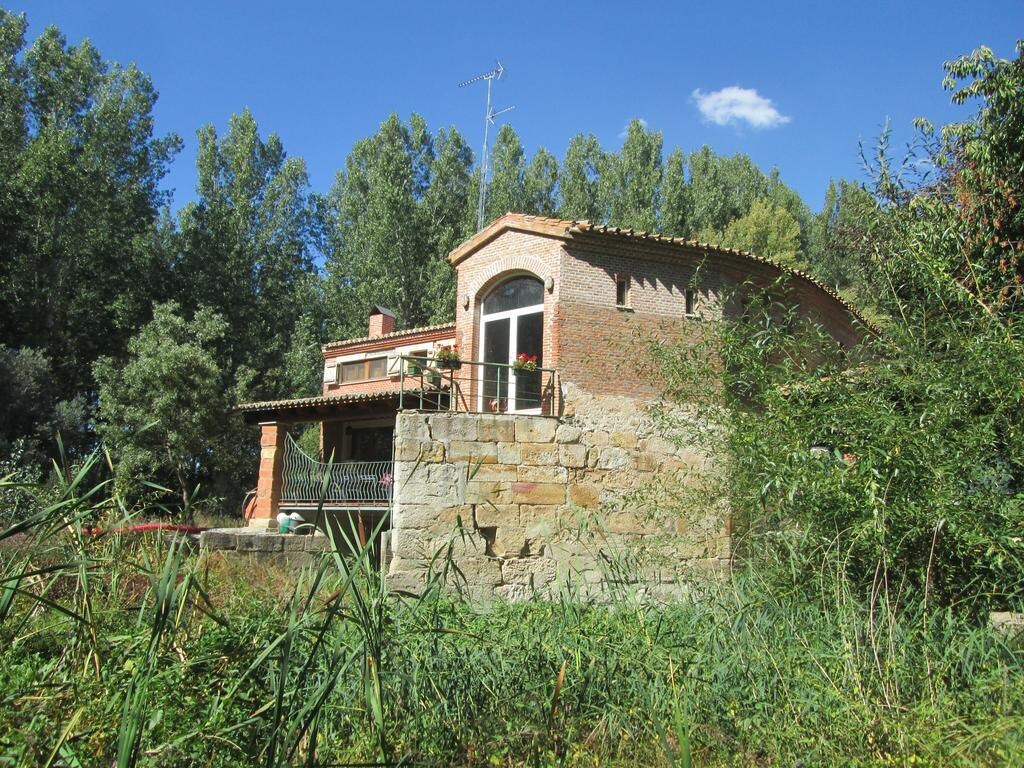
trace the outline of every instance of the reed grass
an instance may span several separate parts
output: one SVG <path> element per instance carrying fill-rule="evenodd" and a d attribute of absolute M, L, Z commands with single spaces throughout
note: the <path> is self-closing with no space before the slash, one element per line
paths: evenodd
<path fill-rule="evenodd" d="M 235 766 L 420 765 L 565 766 L 828 765 L 1007 765 L 1024 753 L 1024 647 L 948 607 L 900 603 L 893 593 L 860 594 L 826 556 L 817 561 L 817 588 L 811 592 L 783 576 L 810 563 L 789 548 L 762 549 L 779 553 L 671 604 L 655 606 L 618 591 L 603 603 L 587 603 L 564 591 L 557 599 L 474 607 L 440 588 L 446 569 L 438 562 L 439 579 L 419 598 L 389 596 L 371 549 L 345 539 L 316 566 L 297 573 L 265 574 L 260 588 L 250 570 L 190 555 L 182 543 L 152 535 L 136 540 L 84 537 L 82 527 L 94 518 L 132 514 L 88 483 L 88 462 L 39 513 L 0 533 L 0 712 L 0 765 Z"/>

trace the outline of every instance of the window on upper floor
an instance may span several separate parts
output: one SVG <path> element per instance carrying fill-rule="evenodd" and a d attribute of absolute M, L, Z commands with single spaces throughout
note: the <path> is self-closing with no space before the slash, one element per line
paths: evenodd
<path fill-rule="evenodd" d="M 387 357 L 376 357 L 367 360 L 344 362 L 339 365 L 339 383 L 345 384 L 360 381 L 387 378 Z"/>
<path fill-rule="evenodd" d="M 615 303 L 617 307 L 626 307 L 630 306 L 629 302 L 630 296 L 630 279 L 628 276 L 618 275 L 615 282 L 616 290 L 616 294 Z"/>

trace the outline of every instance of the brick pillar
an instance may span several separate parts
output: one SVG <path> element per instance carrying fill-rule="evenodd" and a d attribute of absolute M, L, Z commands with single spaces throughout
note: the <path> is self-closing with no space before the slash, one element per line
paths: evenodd
<path fill-rule="evenodd" d="M 261 430 L 260 445 L 260 460 L 255 510 L 248 522 L 249 527 L 262 527 L 271 528 L 276 527 L 283 482 L 283 464 L 285 440 L 287 433 L 283 425 L 277 422 L 264 422 L 259 425 Z"/>

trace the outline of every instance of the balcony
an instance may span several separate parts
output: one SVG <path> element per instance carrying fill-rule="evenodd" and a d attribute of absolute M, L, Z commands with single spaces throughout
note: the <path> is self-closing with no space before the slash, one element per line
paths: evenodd
<path fill-rule="evenodd" d="M 389 461 L 371 461 L 322 462 L 306 454 L 289 434 L 285 441 L 282 468 L 281 506 L 286 507 L 306 507 L 318 505 L 349 507 L 384 508 L 390 503 L 393 484 L 393 464 Z"/>
<path fill-rule="evenodd" d="M 403 355 L 399 359 L 399 409 L 409 409 L 433 411 L 452 411 L 466 413 L 510 413 L 558 415 L 563 405 L 557 370 L 538 366 L 527 368 L 520 365 L 479 361 L 443 360 L 431 357 Z"/>

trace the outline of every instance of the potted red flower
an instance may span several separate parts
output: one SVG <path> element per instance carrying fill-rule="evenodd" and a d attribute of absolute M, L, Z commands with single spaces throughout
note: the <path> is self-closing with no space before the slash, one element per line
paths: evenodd
<path fill-rule="evenodd" d="M 437 367 L 456 370 L 461 368 L 462 363 L 458 351 L 458 345 L 446 345 L 440 347 L 435 351 L 434 358 Z"/>
<path fill-rule="evenodd" d="M 537 370 L 538 364 L 538 357 L 535 355 L 528 355 L 525 353 L 520 353 L 515 357 L 512 368 L 516 373 L 533 372 Z"/>

